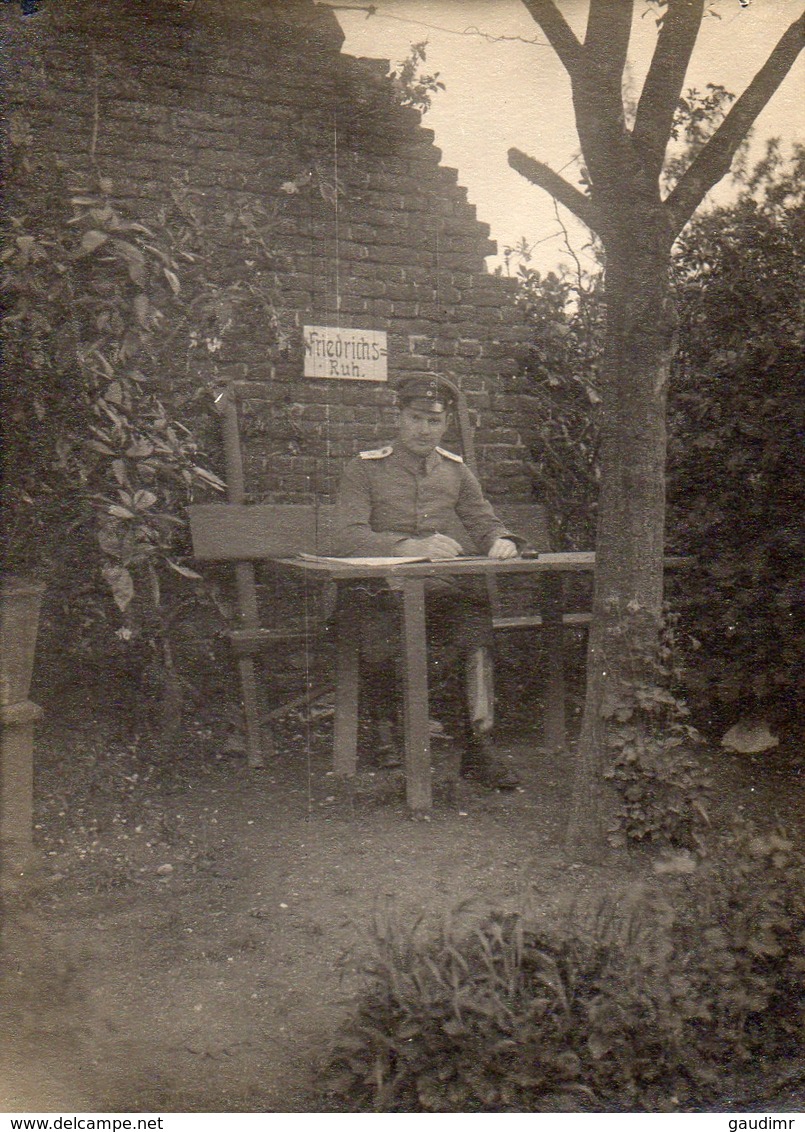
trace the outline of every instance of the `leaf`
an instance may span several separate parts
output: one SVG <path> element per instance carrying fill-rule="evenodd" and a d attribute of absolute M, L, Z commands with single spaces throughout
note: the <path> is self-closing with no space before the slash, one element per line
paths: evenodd
<path fill-rule="evenodd" d="M 145 293 L 141 292 L 134 298 L 133 305 L 134 312 L 137 320 L 142 327 L 147 327 L 148 323 L 149 302 L 148 297 Z"/>
<path fill-rule="evenodd" d="M 178 295 L 180 291 L 180 281 L 174 272 L 163 266 L 163 271 L 174 295 Z"/>
<path fill-rule="evenodd" d="M 202 576 L 196 572 L 170 559 L 165 559 L 170 567 L 179 574 L 184 577 L 195 580 L 202 580 Z"/>
<path fill-rule="evenodd" d="M 114 456 L 115 454 L 114 450 L 99 441 L 93 440 L 87 440 L 87 446 L 91 449 L 104 455 Z"/>
<path fill-rule="evenodd" d="M 157 496 L 153 493 L 143 489 L 139 489 L 134 494 L 132 502 L 135 509 L 139 511 L 146 510 L 153 506 L 157 501 Z"/>
<path fill-rule="evenodd" d="M 105 356 L 97 349 L 92 350 L 92 356 L 98 359 L 106 376 L 112 377 L 114 374 L 114 368 Z"/>
<path fill-rule="evenodd" d="M 134 583 L 130 573 L 124 566 L 108 563 L 102 567 L 102 575 L 112 591 L 113 599 L 121 612 L 125 612 L 134 595 Z"/>
<path fill-rule="evenodd" d="M 198 478 L 221 490 L 225 489 L 226 485 L 218 476 L 198 466 L 194 466 L 193 471 Z"/>
<path fill-rule="evenodd" d="M 105 224 L 113 220 L 115 216 L 114 210 L 107 204 L 100 208 L 96 207 L 92 208 L 89 215 L 99 222 Z"/>
<path fill-rule="evenodd" d="M 134 440 L 132 444 L 126 450 L 126 456 L 133 458 L 141 458 L 149 456 L 153 453 L 154 449 L 153 444 L 145 438 L 140 437 Z"/>
<path fill-rule="evenodd" d="M 139 288 L 145 288 L 147 281 L 147 272 L 145 267 L 134 263 L 128 263 L 128 271 L 131 281 Z"/>
<path fill-rule="evenodd" d="M 104 397 L 107 402 L 118 405 L 123 405 L 123 390 L 120 382 L 114 380 L 106 389 L 104 393 Z"/>
<path fill-rule="evenodd" d="M 116 504 L 111 504 L 108 508 L 108 513 L 119 518 L 131 519 L 135 517 L 134 513 L 128 509 Z"/>
<path fill-rule="evenodd" d="M 113 247 L 120 252 L 128 263 L 144 266 L 146 261 L 142 251 L 135 245 L 125 240 L 116 237 L 113 241 Z"/>
<path fill-rule="evenodd" d="M 102 231 L 91 229 L 83 234 L 80 247 L 79 256 L 89 254 L 95 250 L 107 241 L 108 235 Z"/>

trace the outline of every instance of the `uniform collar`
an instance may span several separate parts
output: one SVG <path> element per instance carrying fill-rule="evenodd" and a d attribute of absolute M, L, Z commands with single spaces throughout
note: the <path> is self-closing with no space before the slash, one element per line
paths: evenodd
<path fill-rule="evenodd" d="M 394 443 L 393 448 L 394 456 L 401 466 L 414 473 L 430 473 L 441 463 L 442 458 L 438 451 L 434 450 L 425 458 L 415 455 L 398 443 Z"/>

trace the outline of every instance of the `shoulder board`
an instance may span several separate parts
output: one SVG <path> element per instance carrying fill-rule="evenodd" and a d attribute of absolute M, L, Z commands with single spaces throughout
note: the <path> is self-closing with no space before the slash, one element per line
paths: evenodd
<path fill-rule="evenodd" d="M 393 450 L 392 446 L 389 445 L 382 448 L 373 450 L 367 450 L 359 452 L 359 458 L 365 460 L 381 459 L 387 457 L 392 454 Z"/>
<path fill-rule="evenodd" d="M 460 463 L 464 463 L 462 456 L 459 455 L 437 446 L 436 450 L 440 455 L 450 460 Z"/>

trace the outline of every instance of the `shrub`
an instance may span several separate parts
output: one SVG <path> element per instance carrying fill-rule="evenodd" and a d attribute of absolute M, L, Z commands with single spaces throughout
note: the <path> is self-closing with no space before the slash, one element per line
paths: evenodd
<path fill-rule="evenodd" d="M 739 829 L 728 836 L 719 856 L 693 876 L 676 881 L 676 910 L 658 891 L 623 907 L 603 901 L 595 914 L 547 930 L 520 915 L 492 912 L 468 928 L 465 907 L 429 936 L 420 922 L 407 929 L 385 908 L 374 919 L 374 957 L 365 970 L 366 983 L 353 1012 L 334 1039 L 325 1061 L 321 1090 L 324 1111 L 387 1112 L 695 1111 L 776 1099 L 803 1050 L 802 944 L 805 940 L 804 861 L 784 833 Z"/>
<path fill-rule="evenodd" d="M 785 168 L 773 146 L 766 161 L 757 168 L 734 207 L 718 209 L 692 223 L 680 244 L 676 270 L 681 316 L 680 349 L 669 407 L 669 528 L 673 542 L 698 557 L 699 569 L 682 579 L 680 605 L 697 648 L 689 666 L 689 691 L 704 703 L 729 707 L 731 716 L 762 714 L 794 721 L 800 660 L 805 639 L 797 609 L 802 550 L 798 521 L 805 505 L 805 484 L 800 461 L 791 458 L 801 444 L 805 342 L 802 319 L 803 291 L 801 265 L 805 249 L 803 194 L 804 149 L 798 149 L 790 166 Z"/>
<path fill-rule="evenodd" d="M 674 285 L 680 314 L 679 345 L 669 390 L 667 547 L 697 557 L 698 567 L 673 577 L 674 606 L 683 614 L 688 638 L 685 693 L 698 715 L 769 715 L 773 721 L 794 723 L 803 637 L 797 610 L 802 540 L 796 523 L 805 506 L 805 476 L 793 455 L 801 444 L 804 351 L 802 261 L 805 250 L 803 187 L 805 149 L 797 146 L 786 164 L 775 146 L 751 174 L 739 174 L 737 200 L 693 219 L 674 249 Z M 535 421 L 531 452 L 536 492 L 554 514 L 560 546 L 590 546 L 594 540 L 598 477 L 598 403 L 605 296 L 600 278 L 543 277 L 521 262 L 521 309 L 534 334 L 519 380 L 533 400 Z"/>
<path fill-rule="evenodd" d="M 657 656 L 652 656 L 645 671 L 654 672 L 654 681 L 623 683 L 617 695 L 608 695 L 601 707 L 602 714 L 609 722 L 607 737 L 610 757 L 603 774 L 616 785 L 619 801 L 616 825 L 609 832 L 610 843 L 618 847 L 640 845 L 705 852 L 704 833 L 709 823 L 710 779 L 697 756 L 702 737 L 690 723 L 688 708 L 677 692 L 682 678 L 676 636 L 678 616 L 665 611 Z"/>
<path fill-rule="evenodd" d="M 537 496 L 544 503 L 554 524 L 556 543 L 560 549 L 586 549 L 594 545 L 598 487 L 600 476 L 599 436 L 600 370 L 605 310 L 601 276 L 575 281 L 568 275 L 542 274 L 527 266 L 528 250 L 521 252 L 518 301 L 524 322 L 533 329 L 531 344 L 523 362 L 520 382 L 529 395 L 532 415 L 531 470 Z"/>
<path fill-rule="evenodd" d="M 794 837 L 781 827 L 762 829 L 749 822 L 737 822 L 725 833 L 718 853 L 690 883 L 690 897 L 681 916 L 677 933 L 681 946 L 687 940 L 688 961 L 708 1013 L 697 1033 L 697 1043 L 710 1063 L 732 1063 L 742 1076 L 760 1066 L 801 1064 L 805 1014 L 805 857 L 795 845 Z"/>
<path fill-rule="evenodd" d="M 226 340 L 258 325 L 270 348 L 281 344 L 270 239 L 274 228 L 274 207 L 234 197 L 223 204 L 208 203 L 180 177 L 146 221 L 98 169 L 70 170 L 40 151 L 25 119 L 15 114 L 10 124 L 9 193 L 2 258 L 4 451 L 2 499 L 7 528 L 3 569 L 38 576 L 50 583 L 42 633 L 52 658 L 62 653 L 69 662 L 125 673 L 128 684 L 134 670 L 161 695 L 164 727 L 176 731 L 185 682 L 176 665 L 176 625 L 216 609 L 215 593 L 188 565 L 187 503 L 225 486 L 206 466 L 205 448 L 213 392 L 219 380 L 216 358 Z M 240 259 L 213 255 L 223 232 L 253 268 L 245 279 Z"/>

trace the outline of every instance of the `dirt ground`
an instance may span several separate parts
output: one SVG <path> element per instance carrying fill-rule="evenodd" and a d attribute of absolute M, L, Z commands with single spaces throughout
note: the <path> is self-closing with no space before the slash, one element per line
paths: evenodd
<path fill-rule="evenodd" d="M 315 1112 L 315 1068 L 328 1039 L 355 997 L 377 907 L 390 898 L 402 917 L 435 918 L 467 899 L 553 916 L 576 903 L 627 890 L 643 878 L 638 865 L 595 869 L 567 862 L 560 845 L 571 785 L 570 756 L 548 756 L 524 728 L 504 734 L 500 749 L 522 776 L 523 788 L 508 795 L 452 781 L 452 748 L 437 743 L 435 805 L 430 822 L 408 820 L 399 773 L 362 771 L 349 789 L 328 769 L 330 726 L 326 705 L 314 719 L 287 721 L 280 733 L 280 756 L 262 771 L 251 771 L 223 729 L 196 721 L 184 751 L 166 756 L 152 738 L 121 734 L 85 705 L 79 712 L 49 710 L 37 736 L 36 843 L 41 866 L 33 895 L 4 906 L 4 966 L 0 979 L 0 1112 Z M 716 770 L 727 806 L 785 820 L 799 804 L 786 768 L 718 755 Z"/>

